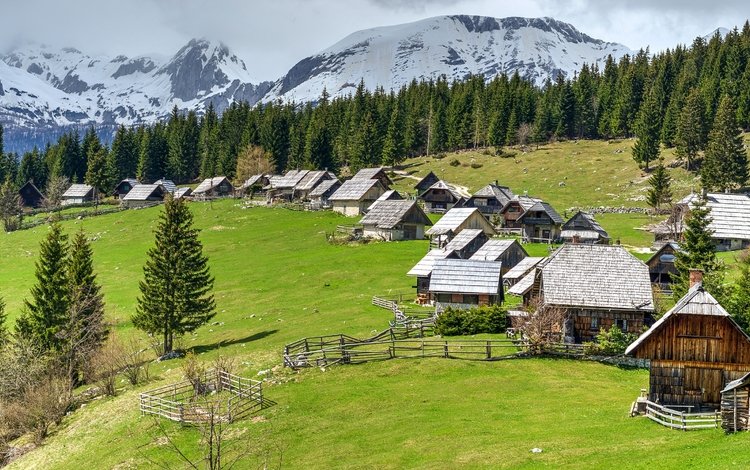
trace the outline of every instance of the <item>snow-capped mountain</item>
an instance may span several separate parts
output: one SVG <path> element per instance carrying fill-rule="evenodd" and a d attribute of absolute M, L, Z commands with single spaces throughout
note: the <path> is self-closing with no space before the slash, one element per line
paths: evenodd
<path fill-rule="evenodd" d="M 236 100 L 257 102 L 272 85 L 268 82 L 255 85 L 244 63 L 224 45 L 201 40 L 192 40 L 171 57 L 114 57 L 90 56 L 74 48 L 56 50 L 43 46 L 30 46 L 18 49 L 0 58 L 0 121 L 10 132 L 75 125 L 113 126 L 119 124 L 130 125 L 153 122 L 169 114 L 173 106 L 201 111 L 211 103 L 220 111 Z"/>
<path fill-rule="evenodd" d="M 512 17 L 499 19 L 490 17 L 458 15 L 435 17 L 411 23 L 365 30 L 354 33 L 320 53 L 302 60 L 277 82 L 264 100 L 282 98 L 303 101 L 317 100 L 325 87 L 333 97 L 351 93 L 362 79 L 369 90 L 382 85 L 386 90 L 399 88 L 414 79 L 435 79 L 441 75 L 459 79 L 471 74 L 483 75 L 489 79 L 501 72 L 511 74 L 517 71 L 523 77 L 541 85 L 547 77 L 554 79 L 560 74 L 571 76 L 585 63 L 602 65 L 608 55 L 618 58 L 631 52 L 626 46 L 594 39 L 569 24 L 549 18 L 540 19 Z"/>

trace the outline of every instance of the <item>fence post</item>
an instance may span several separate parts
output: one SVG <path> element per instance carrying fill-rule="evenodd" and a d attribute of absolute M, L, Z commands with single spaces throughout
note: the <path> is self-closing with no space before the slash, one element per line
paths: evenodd
<path fill-rule="evenodd" d="M 487 342 L 486 349 L 486 353 L 488 361 L 492 356 L 491 353 L 491 342 L 489 339 Z"/>
<path fill-rule="evenodd" d="M 444 358 L 449 358 L 449 354 L 448 343 L 446 340 L 444 343 Z"/>
<path fill-rule="evenodd" d="M 686 413 L 682 412 L 680 414 L 681 418 L 682 428 L 685 432 L 687 430 L 687 426 L 685 414 Z"/>

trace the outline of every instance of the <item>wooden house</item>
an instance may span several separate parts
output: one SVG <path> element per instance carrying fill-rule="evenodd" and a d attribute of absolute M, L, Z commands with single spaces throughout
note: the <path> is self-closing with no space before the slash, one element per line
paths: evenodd
<path fill-rule="evenodd" d="M 416 288 L 419 303 L 426 303 L 430 301 L 429 295 L 429 285 L 431 273 L 434 266 L 437 261 L 445 259 L 470 259 L 480 248 L 487 240 L 487 235 L 482 229 L 464 229 L 443 247 L 430 250 L 407 274 L 407 275 L 416 277 L 417 283 Z"/>
<path fill-rule="evenodd" d="M 177 187 L 175 183 L 171 180 L 165 178 L 161 178 L 153 183 L 154 184 L 163 186 L 166 191 L 171 194 L 173 194 L 177 191 Z"/>
<path fill-rule="evenodd" d="M 174 191 L 173 195 L 174 199 L 182 199 L 187 198 L 191 196 L 193 191 L 192 188 L 188 187 L 179 187 Z"/>
<path fill-rule="evenodd" d="M 750 195 L 746 194 L 706 193 L 705 195 L 691 194 L 678 203 L 678 207 L 684 206 L 685 210 L 678 212 L 683 218 L 701 197 L 705 200 L 706 207 L 709 211 L 710 220 L 709 228 L 712 232 L 712 238 L 717 251 L 741 250 L 750 247 Z M 684 228 L 684 223 L 671 221 L 669 230 L 666 230 L 666 235 L 682 235 L 672 233 Z M 655 235 L 659 237 L 660 233 Z"/>
<path fill-rule="evenodd" d="M 438 181 L 431 186 L 425 191 L 418 196 L 423 201 L 426 211 L 430 213 L 443 213 L 451 209 L 456 206 L 460 206 L 464 199 L 455 189 L 443 181 Z"/>
<path fill-rule="evenodd" d="M 126 178 L 119 182 L 115 188 L 112 195 L 116 197 L 121 200 L 123 199 L 125 195 L 129 193 L 133 188 L 133 187 L 141 183 L 137 179 L 131 178 Z"/>
<path fill-rule="evenodd" d="M 721 392 L 721 404 L 720 408 L 722 420 L 722 427 L 726 433 L 730 433 L 750 430 L 750 372 L 740 378 L 729 383 L 726 386 Z"/>
<path fill-rule="evenodd" d="M 508 288 L 514 285 L 522 279 L 529 273 L 541 262 L 546 258 L 541 257 L 526 257 L 522 259 L 513 267 L 504 274 L 504 283 Z"/>
<path fill-rule="evenodd" d="M 499 212 L 503 228 L 516 230 L 520 233 L 522 226 L 519 219 L 525 211 L 542 200 L 524 195 L 521 196 L 516 196 L 509 201 Z"/>
<path fill-rule="evenodd" d="M 426 233 L 431 239 L 432 244 L 437 247 L 443 247 L 447 243 L 457 234 L 466 229 L 480 229 L 489 237 L 495 235 L 495 230 L 491 223 L 475 208 L 453 208 L 441 217 Z"/>
<path fill-rule="evenodd" d="M 497 261 L 502 262 L 503 275 L 511 269 L 516 266 L 519 262 L 529 255 L 516 239 L 490 239 L 483 245 L 472 255 L 471 259 L 489 261 Z"/>
<path fill-rule="evenodd" d="M 363 236 L 387 241 L 410 240 L 424 239 L 424 229 L 426 225 L 432 225 L 432 223 L 416 201 L 394 200 L 387 200 L 374 203 L 364 217 L 359 222 L 363 227 Z"/>
<path fill-rule="evenodd" d="M 380 167 L 376 168 L 364 168 L 358 171 L 351 179 L 377 179 L 386 190 L 390 189 L 390 186 L 394 183 L 388 176 L 384 168 Z"/>
<path fill-rule="evenodd" d="M 388 189 L 377 179 L 351 179 L 344 182 L 328 199 L 332 206 L 333 210 L 347 216 L 356 216 L 361 215 Z"/>
<path fill-rule="evenodd" d="M 34 184 L 32 181 L 28 181 L 19 189 L 18 194 L 21 200 L 21 206 L 28 208 L 38 208 L 42 206 L 45 198 L 39 189 Z"/>
<path fill-rule="evenodd" d="M 561 234 L 561 227 L 564 221 L 551 205 L 542 201 L 536 203 L 525 211 L 518 220 L 522 228 L 522 236 L 525 241 L 530 242 L 536 242 L 551 243 L 559 239 Z"/>
<path fill-rule="evenodd" d="M 294 199 L 295 189 L 300 182 L 309 172 L 308 170 L 289 170 L 285 175 L 271 177 L 269 181 L 269 187 L 267 191 L 267 198 L 271 201 L 284 201 L 289 202 Z"/>
<path fill-rule="evenodd" d="M 293 190 L 292 199 L 296 199 L 305 201 L 309 200 L 309 196 L 312 190 L 323 181 L 336 179 L 336 176 L 332 173 L 328 171 L 308 171 L 299 181 L 294 187 Z"/>
<path fill-rule="evenodd" d="M 382 194 L 367 210 L 369 211 L 374 207 L 380 202 L 385 201 L 399 201 L 404 199 L 398 191 L 394 190 L 388 190 Z"/>
<path fill-rule="evenodd" d="M 321 181 L 308 195 L 310 202 L 310 208 L 314 210 L 327 209 L 331 207 L 329 200 L 329 197 L 338 190 L 342 183 L 337 179 L 332 179 L 328 180 Z"/>
<path fill-rule="evenodd" d="M 262 174 L 257 174 L 251 176 L 247 179 L 237 188 L 237 192 L 242 195 L 252 195 L 263 191 L 263 188 L 267 187 L 270 183 L 270 179 L 268 175 Z"/>
<path fill-rule="evenodd" d="M 502 263 L 491 261 L 481 261 L 461 259 L 443 259 L 437 261 L 434 266 L 430 278 L 428 291 L 430 302 L 439 309 L 450 307 L 466 309 L 473 307 L 480 306 L 501 304 L 504 298 L 501 273 Z"/>
<path fill-rule="evenodd" d="M 435 173 L 431 171 L 421 179 L 414 187 L 419 195 L 428 189 L 434 184 L 441 180 L 434 174 Z"/>
<path fill-rule="evenodd" d="M 514 194 L 508 187 L 498 185 L 497 181 L 493 184 L 489 184 L 476 192 L 466 201 L 464 207 L 477 207 L 490 221 L 493 215 L 499 215 L 503 208 L 514 198 Z"/>
<path fill-rule="evenodd" d="M 564 243 L 608 244 L 610 239 L 608 234 L 594 218 L 591 214 L 581 211 L 579 211 L 562 226 L 561 238 Z"/>
<path fill-rule="evenodd" d="M 121 203 L 124 207 L 131 208 L 151 206 L 152 205 L 163 201 L 168 193 L 162 185 L 152 184 L 137 184 L 122 198 Z"/>
<path fill-rule="evenodd" d="M 92 202 L 95 197 L 95 192 L 92 186 L 84 184 L 72 184 L 62 195 L 61 205 L 65 206 L 66 205 L 82 204 Z"/>
<path fill-rule="evenodd" d="M 691 287 L 686 295 L 681 299 L 647 331 L 628 347 L 625 354 L 650 360 L 649 385 L 649 399 L 667 407 L 671 405 L 692 407 L 691 411 L 720 408 L 721 392 L 726 385 L 750 372 L 750 338 L 711 294 L 703 290 L 701 271 L 690 271 Z"/>
<path fill-rule="evenodd" d="M 601 329 L 609 330 L 614 324 L 624 332 L 639 334 L 653 319 L 654 306 L 652 289 L 647 266 L 621 246 L 572 244 L 565 244 L 538 265 L 531 296 L 538 296 L 544 306 L 559 308 L 565 312 L 566 320 L 563 330 L 566 342 L 582 343 L 593 340 Z"/>
<path fill-rule="evenodd" d="M 234 188 L 230 181 L 224 176 L 214 177 L 205 179 L 192 191 L 192 196 L 198 198 L 204 198 L 227 197 L 234 195 Z"/>
<path fill-rule="evenodd" d="M 677 276 L 678 272 L 675 266 L 676 253 L 680 250 L 678 243 L 673 242 L 667 242 L 657 252 L 652 255 L 646 263 L 649 268 L 650 277 L 652 284 L 656 284 L 663 290 L 671 290 L 671 285 L 675 276 Z"/>
<path fill-rule="evenodd" d="M 532 291 L 537 273 L 537 268 L 533 267 L 530 271 L 519 280 L 511 285 L 512 286 L 508 288 L 507 293 L 521 297 L 523 306 L 528 306 L 532 299 Z"/>

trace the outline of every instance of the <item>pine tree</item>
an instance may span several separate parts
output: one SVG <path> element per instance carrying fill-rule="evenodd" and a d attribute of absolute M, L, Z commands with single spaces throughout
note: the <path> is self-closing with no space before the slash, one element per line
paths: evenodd
<path fill-rule="evenodd" d="M 557 128 L 555 132 L 558 137 L 573 138 L 575 134 L 576 111 L 575 106 L 575 95 L 569 81 L 563 81 L 562 75 L 558 84 L 561 88 L 561 93 L 558 105 L 558 114 L 559 118 Z"/>
<path fill-rule="evenodd" d="M 660 134 L 659 111 L 658 105 L 654 92 L 649 93 L 638 115 L 636 123 L 636 135 L 637 139 L 633 148 L 633 159 L 643 168 L 648 170 L 650 162 L 656 160 L 660 153 Z"/>
<path fill-rule="evenodd" d="M 740 277 L 736 282 L 732 294 L 731 299 L 727 307 L 728 311 L 741 328 L 750 334 L 750 252 L 745 251 L 740 258 L 739 268 L 740 270 Z"/>
<path fill-rule="evenodd" d="M 728 96 L 724 96 L 719 106 L 712 130 L 709 136 L 703 165 L 701 169 L 701 178 L 703 186 L 708 189 L 723 191 L 742 187 L 748 179 L 747 154 L 742 139 L 741 131 L 736 123 L 736 113 L 732 99 Z"/>
<path fill-rule="evenodd" d="M 686 169 L 691 170 L 693 169 L 698 158 L 699 152 L 705 148 L 706 140 L 706 133 L 704 121 L 705 110 L 703 104 L 702 98 L 698 89 L 693 89 L 688 96 L 684 107 L 679 115 L 675 137 L 676 155 L 681 159 L 685 160 Z"/>
<path fill-rule="evenodd" d="M 404 151 L 402 146 L 403 140 L 403 114 L 397 103 L 393 108 L 390 119 L 383 146 L 383 152 L 381 161 L 385 164 L 390 165 L 394 165 L 400 162 L 404 157 Z"/>
<path fill-rule="evenodd" d="M 136 313 L 132 319 L 136 327 L 150 334 L 161 334 L 163 339 L 164 355 L 172 351 L 175 336 L 195 331 L 199 327 L 208 322 L 215 314 L 215 304 L 212 292 L 214 280 L 209 271 L 208 260 L 198 239 L 198 230 L 193 227 L 193 217 L 184 201 L 168 197 L 155 232 L 155 246 L 148 251 L 148 259 L 144 267 L 144 278 L 139 284 L 141 295 L 138 299 Z"/>
<path fill-rule="evenodd" d="M 649 179 L 649 183 L 650 187 L 648 191 L 646 201 L 648 205 L 658 212 L 663 205 L 671 203 L 672 198 L 671 183 L 671 178 L 663 163 L 662 158 Z"/>
<path fill-rule="evenodd" d="M 68 247 L 67 238 L 59 224 L 53 223 L 45 239 L 41 242 L 39 258 L 36 263 L 36 271 L 35 275 L 37 282 L 31 289 L 31 299 L 24 300 L 25 308 L 23 313 L 17 324 L 18 335 L 35 340 L 46 350 L 53 351 L 61 351 L 63 346 L 61 335 L 69 316 L 70 294 L 68 275 Z"/>
<path fill-rule="evenodd" d="M 10 179 L 6 179 L 4 183 L 0 187 L 0 219 L 6 232 L 10 232 L 16 230 L 18 227 L 18 218 L 22 211 L 21 200 L 16 187 Z"/>
<path fill-rule="evenodd" d="M 101 195 L 106 196 L 109 191 L 114 187 L 114 182 L 113 173 L 108 160 L 106 152 L 103 148 L 101 148 L 93 154 L 89 156 L 88 163 L 88 168 L 85 177 L 85 182 L 94 188 L 95 192 L 95 202 L 97 205 Z"/>
<path fill-rule="evenodd" d="M 45 187 L 47 180 L 47 170 L 38 148 L 34 147 L 33 151 L 24 153 L 20 165 L 16 182 L 19 187 L 30 181 L 34 183 L 40 190 Z"/>
<path fill-rule="evenodd" d="M 138 167 L 140 151 L 140 143 L 137 133 L 132 129 L 128 129 L 122 124 L 117 130 L 111 146 L 111 151 L 109 155 L 110 161 L 110 167 L 112 168 L 114 180 L 119 181 L 125 178 L 131 178 L 136 176 Z"/>
<path fill-rule="evenodd" d="M 141 143 L 140 154 L 140 158 L 138 170 L 138 178 L 145 183 L 155 181 L 166 176 L 168 152 L 168 146 L 165 129 L 161 123 L 158 123 L 151 128 L 147 128 Z"/>
<path fill-rule="evenodd" d="M 713 232 L 709 227 L 711 220 L 705 201 L 702 197 L 698 197 L 693 203 L 685 219 L 685 226 L 681 248 L 676 254 L 675 265 L 678 272 L 673 286 L 675 298 L 682 298 L 689 288 L 689 269 L 701 269 L 704 273 L 704 285 L 716 296 L 722 293 L 723 270 L 721 265 L 717 260 L 712 236 Z"/>
<path fill-rule="evenodd" d="M 0 297 L 0 350 L 6 345 L 8 340 L 10 339 L 7 327 L 7 315 L 5 311 L 5 303 L 2 297 Z"/>

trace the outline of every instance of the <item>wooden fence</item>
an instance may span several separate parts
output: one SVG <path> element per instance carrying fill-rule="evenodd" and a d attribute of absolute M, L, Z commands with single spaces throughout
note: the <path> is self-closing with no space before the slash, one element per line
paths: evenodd
<path fill-rule="evenodd" d="M 398 294 L 390 294 L 386 299 L 386 296 L 372 296 L 372 305 L 391 311 L 394 315 L 394 319 L 389 322 L 390 327 L 395 328 L 401 327 L 426 330 L 433 330 L 438 311 L 431 312 L 418 309 L 407 309 L 400 306 L 406 296 L 413 296 L 413 293 L 404 294 L 400 293 Z"/>
<path fill-rule="evenodd" d="M 187 424 L 195 424 L 212 420 L 224 422 L 231 422 L 246 416 L 263 407 L 262 382 L 242 377 L 223 371 L 209 371 L 202 377 L 199 387 L 187 380 L 157 388 L 140 394 L 140 410 L 143 415 L 148 414 Z M 218 395 L 226 391 L 229 395 Z"/>
<path fill-rule="evenodd" d="M 693 413 L 682 412 L 647 400 L 646 405 L 646 416 L 650 419 L 660 424 L 673 429 L 684 430 L 692 430 L 714 428 L 718 428 L 721 424 L 721 413 L 717 411 L 715 412 Z"/>

